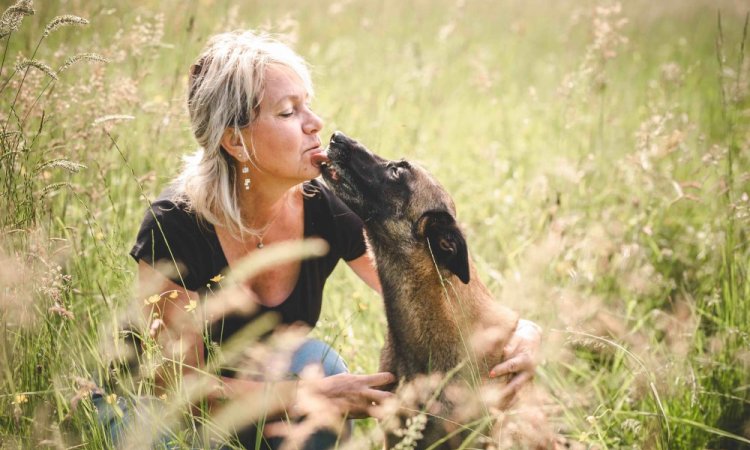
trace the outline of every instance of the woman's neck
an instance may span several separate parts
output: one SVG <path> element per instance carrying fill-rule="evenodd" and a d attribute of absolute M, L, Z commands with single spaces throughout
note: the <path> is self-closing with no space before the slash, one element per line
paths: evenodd
<path fill-rule="evenodd" d="M 248 191 L 241 190 L 239 198 L 240 207 L 245 225 L 252 229 L 261 229 L 272 221 L 275 220 L 287 210 L 290 202 L 299 190 L 299 184 L 289 188 L 283 189 L 272 189 L 252 186 Z"/>

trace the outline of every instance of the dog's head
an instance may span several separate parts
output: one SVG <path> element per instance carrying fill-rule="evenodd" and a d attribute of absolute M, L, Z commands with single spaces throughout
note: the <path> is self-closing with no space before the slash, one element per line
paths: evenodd
<path fill-rule="evenodd" d="M 391 161 L 374 154 L 361 144 L 337 131 L 331 138 L 328 150 L 329 161 L 321 166 L 323 177 L 335 194 L 365 222 L 370 241 L 377 246 L 395 246 L 400 249 L 406 246 L 426 252 L 442 267 L 449 270 L 465 283 L 469 283 L 469 265 L 466 241 L 456 222 L 454 203 L 443 187 L 423 168 L 405 160 Z"/>

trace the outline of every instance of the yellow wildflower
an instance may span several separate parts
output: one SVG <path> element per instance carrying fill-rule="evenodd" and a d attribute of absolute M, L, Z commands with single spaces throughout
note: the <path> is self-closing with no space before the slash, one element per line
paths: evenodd
<path fill-rule="evenodd" d="M 15 395 L 14 400 L 11 404 L 18 405 L 29 402 L 28 401 L 28 397 L 24 394 L 19 394 Z"/>
<path fill-rule="evenodd" d="M 217 283 L 223 280 L 224 278 L 224 276 L 220 274 L 219 274 L 209 280 L 215 283 Z"/>
<path fill-rule="evenodd" d="M 145 305 L 154 304 L 160 300 L 161 296 L 158 294 L 154 294 L 144 300 L 144 303 Z"/>
<path fill-rule="evenodd" d="M 171 299 L 175 299 L 177 298 L 179 294 L 178 291 L 174 290 L 169 294 L 169 298 Z"/>
<path fill-rule="evenodd" d="M 117 394 L 113 393 L 105 397 L 105 401 L 109 404 L 113 406 L 113 409 L 115 413 L 116 413 L 118 417 L 122 418 L 124 415 L 123 411 L 117 403 Z"/>
<path fill-rule="evenodd" d="M 185 305 L 185 310 L 188 312 L 192 312 L 196 309 L 197 305 L 197 301 L 191 299 L 187 305 Z"/>

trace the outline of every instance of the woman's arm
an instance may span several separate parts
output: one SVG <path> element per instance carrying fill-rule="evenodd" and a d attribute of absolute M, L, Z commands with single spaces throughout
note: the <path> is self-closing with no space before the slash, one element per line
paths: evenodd
<path fill-rule="evenodd" d="M 393 374 L 381 373 L 362 375 L 344 373 L 325 378 L 297 381 L 262 382 L 222 377 L 206 377 L 205 382 L 213 385 L 203 391 L 209 403 L 214 404 L 227 401 L 258 400 L 256 396 L 270 389 L 272 402 L 267 405 L 269 414 L 277 414 L 283 411 L 292 411 L 297 401 L 298 389 L 306 389 L 315 394 L 326 398 L 343 413 L 351 417 L 368 417 L 374 404 L 378 404 L 394 394 L 375 388 L 395 382 Z M 165 349 L 181 349 L 179 353 L 170 357 L 178 361 L 183 377 L 199 377 L 204 365 L 204 346 L 199 325 L 195 320 L 192 312 L 199 297 L 197 293 L 185 289 L 165 277 L 144 261 L 139 261 L 138 284 L 139 298 L 144 299 L 144 311 L 150 335 Z M 379 289 L 379 283 L 372 266 L 368 277 L 375 282 L 373 289 Z M 165 375 L 160 375 L 158 379 L 163 389 L 166 383 Z"/>
<path fill-rule="evenodd" d="M 199 297 L 196 292 L 185 289 L 167 278 L 141 259 L 138 268 L 138 279 L 137 288 L 138 298 L 143 300 L 143 306 L 142 310 L 150 336 L 158 342 L 164 349 L 175 349 L 167 356 L 178 360 L 182 367 L 188 370 L 203 367 L 204 361 L 204 349 L 199 326 L 191 312 Z"/>
<path fill-rule="evenodd" d="M 377 292 L 382 294 L 381 285 L 374 261 L 369 251 L 366 251 L 363 255 L 353 260 L 347 262 L 350 268 L 369 286 Z"/>

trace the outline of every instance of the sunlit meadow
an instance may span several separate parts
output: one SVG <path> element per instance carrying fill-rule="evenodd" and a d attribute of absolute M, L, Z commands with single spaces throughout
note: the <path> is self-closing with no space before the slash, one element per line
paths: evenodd
<path fill-rule="evenodd" d="M 0 448 L 110 448 L 111 442 L 91 402 L 92 394 L 103 395 L 114 415 L 125 398 L 152 396 L 159 404 L 160 429 L 127 436 L 126 446 L 142 449 L 165 434 L 183 445 L 199 434 L 225 440 L 226 418 L 185 414 L 201 395 L 201 384 L 183 383 L 174 369 L 178 394 L 153 392 L 153 370 L 175 364 L 149 341 L 135 359 L 125 344 L 135 312 L 150 302 L 133 294 L 135 264 L 128 254 L 147 204 L 180 171 L 181 157 L 195 149 L 184 108 L 187 69 L 210 34 L 237 28 L 263 29 L 277 34 L 311 62 L 317 91 L 312 105 L 326 121 L 323 137 L 339 128 L 385 156 L 419 161 L 439 178 L 454 197 L 471 252 L 484 281 L 502 302 L 544 327 L 544 338 L 536 382 L 549 426 L 571 448 L 750 449 L 750 288 L 748 282 L 750 199 L 750 68 L 747 2 L 725 0 L 401 1 L 215 1 L 3 0 L 0 30 Z M 341 267 L 326 288 L 323 317 L 312 334 L 334 345 L 356 373 L 376 372 L 385 323 L 381 299 Z M 382 436 L 374 419 L 360 421 L 345 448 L 380 448 Z M 280 339 L 244 357 L 256 363 L 289 347 Z M 238 407 L 250 421 L 262 420 L 262 398 L 250 398 Z M 313 245 L 283 250 L 279 259 L 320 251 Z M 494 448 L 524 447 L 503 435 Z M 316 425 L 329 425 L 336 420 L 318 413 Z M 258 336 L 271 323 L 259 323 L 249 333 Z"/>

